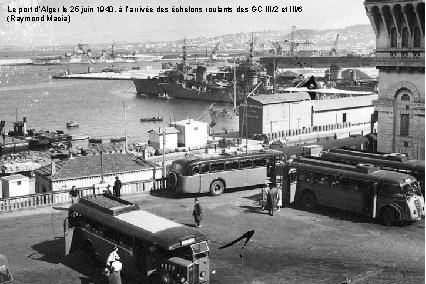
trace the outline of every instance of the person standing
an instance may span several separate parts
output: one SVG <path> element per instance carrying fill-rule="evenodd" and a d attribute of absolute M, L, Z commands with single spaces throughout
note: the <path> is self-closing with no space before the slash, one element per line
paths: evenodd
<path fill-rule="evenodd" d="M 71 197 L 72 201 L 72 204 L 74 204 L 78 202 L 78 196 L 79 192 L 76 188 L 76 186 L 72 186 L 72 188 L 69 193 Z"/>
<path fill-rule="evenodd" d="M 277 194 L 276 188 L 272 187 L 272 185 L 271 185 L 268 191 L 267 197 L 267 201 L 265 209 L 267 209 L 269 213 L 270 216 L 273 216 L 276 204 L 276 200 Z"/>
<path fill-rule="evenodd" d="M 112 263 L 114 262 L 117 257 L 119 257 L 118 252 L 118 247 L 116 246 L 114 246 L 112 251 L 108 257 L 107 261 L 106 262 L 106 267 L 111 270 Z"/>
<path fill-rule="evenodd" d="M 121 194 L 121 190 L 122 184 L 118 176 L 116 176 L 115 179 L 116 179 L 113 187 L 114 195 L 119 198 L 120 198 Z"/>
<path fill-rule="evenodd" d="M 282 190 L 281 186 L 278 186 L 277 189 L 277 211 L 280 211 L 280 207 L 282 206 Z"/>
<path fill-rule="evenodd" d="M 111 265 L 111 272 L 110 279 L 110 283 L 115 284 L 122 284 L 121 278 L 122 264 L 120 261 L 120 257 L 117 255 Z"/>
<path fill-rule="evenodd" d="M 262 207 L 262 211 L 265 210 L 266 205 L 267 201 L 268 189 L 268 185 L 266 182 L 262 187 L 261 191 L 261 195 L 262 199 L 261 199 L 260 203 Z"/>
<path fill-rule="evenodd" d="M 195 198 L 194 202 L 195 202 L 194 206 L 193 213 L 194 220 L 196 224 L 196 227 L 201 227 L 202 215 L 202 208 L 200 204 L 199 203 L 197 198 Z"/>

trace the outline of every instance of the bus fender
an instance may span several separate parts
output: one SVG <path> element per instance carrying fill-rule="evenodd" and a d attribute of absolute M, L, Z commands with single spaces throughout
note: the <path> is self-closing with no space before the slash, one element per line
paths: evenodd
<path fill-rule="evenodd" d="M 378 212 L 379 212 L 378 217 L 380 218 L 382 213 L 385 208 L 391 208 L 397 212 L 398 218 L 400 221 L 401 219 L 401 212 L 399 208 L 393 204 L 385 204 L 387 205 L 383 205 Z"/>

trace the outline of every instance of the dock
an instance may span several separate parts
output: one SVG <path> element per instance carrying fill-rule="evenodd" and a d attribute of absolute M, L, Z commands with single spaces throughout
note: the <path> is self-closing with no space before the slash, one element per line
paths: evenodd
<path fill-rule="evenodd" d="M 66 74 L 68 73 L 53 76 L 54 79 L 77 79 L 100 80 L 123 80 L 142 79 L 151 78 L 159 75 L 161 71 L 160 69 L 156 70 L 136 70 L 117 72 L 96 72 L 78 73 L 74 73 Z"/>

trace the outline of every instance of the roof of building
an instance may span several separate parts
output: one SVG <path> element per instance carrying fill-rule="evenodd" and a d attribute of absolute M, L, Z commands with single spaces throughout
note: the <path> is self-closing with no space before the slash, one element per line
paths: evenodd
<path fill-rule="evenodd" d="M 184 119 L 186 120 L 177 121 L 172 124 L 176 125 L 180 125 L 182 126 L 191 125 L 207 125 L 207 123 L 201 121 L 197 121 L 192 119 Z"/>
<path fill-rule="evenodd" d="M 167 134 L 175 134 L 181 132 L 174 127 L 165 127 L 157 129 L 153 129 L 147 132 L 149 133 L 154 132 L 159 135 L 162 135 L 164 131 L 166 135 Z"/>
<path fill-rule="evenodd" d="M 249 98 L 249 99 L 254 100 L 264 105 L 270 104 L 274 104 L 288 102 L 293 102 L 297 101 L 310 100 L 310 95 L 306 92 L 297 92 L 293 93 L 284 93 L 268 94 L 256 95 Z"/>
<path fill-rule="evenodd" d="M 63 180 L 88 177 L 99 176 L 101 175 L 101 155 L 95 156 L 81 156 L 62 161 L 58 161 L 53 164 L 55 168 L 55 172 L 52 176 L 52 164 L 40 168 L 35 171 L 35 173 L 53 181 L 56 180 Z M 149 163 L 131 154 L 107 154 L 102 156 L 102 171 L 104 175 L 111 175 L 150 169 L 157 165 Z"/>
<path fill-rule="evenodd" d="M 1 179 L 6 180 L 12 181 L 13 180 L 21 180 L 25 179 L 25 180 L 29 179 L 29 178 L 25 176 L 20 174 L 15 174 L 17 175 L 13 175 L 1 177 Z"/>

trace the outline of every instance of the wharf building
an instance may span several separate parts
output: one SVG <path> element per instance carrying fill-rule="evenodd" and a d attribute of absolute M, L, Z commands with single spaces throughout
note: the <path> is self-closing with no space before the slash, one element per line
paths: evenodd
<path fill-rule="evenodd" d="M 425 2 L 420 0 L 402 1 L 388 0 L 384 1 L 374 0 L 368 0 L 363 3 L 376 36 L 375 66 L 379 71 L 379 91 L 378 100 L 374 101 L 374 106 L 378 116 L 377 139 L 378 151 L 385 152 L 397 152 L 406 154 L 409 158 L 418 159 L 425 159 L 425 42 Z"/>
<path fill-rule="evenodd" d="M 333 132 L 333 138 L 337 139 L 347 137 L 352 134 L 360 134 L 364 135 L 372 132 L 371 118 L 374 111 L 373 101 L 377 99 L 377 94 L 372 93 L 356 96 L 348 95 L 344 95 L 337 97 L 335 93 L 325 94 L 311 94 L 315 92 L 295 92 L 293 93 L 282 93 L 252 96 L 247 99 L 247 104 L 241 104 L 239 110 L 239 121 L 240 137 L 255 137 L 261 135 L 267 135 L 271 140 L 282 139 L 290 140 L 305 140 L 305 138 L 320 137 L 320 132 Z"/>

